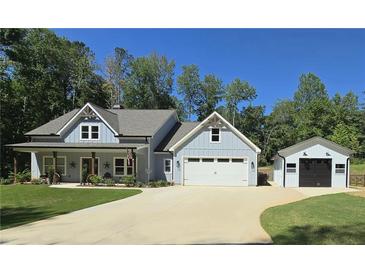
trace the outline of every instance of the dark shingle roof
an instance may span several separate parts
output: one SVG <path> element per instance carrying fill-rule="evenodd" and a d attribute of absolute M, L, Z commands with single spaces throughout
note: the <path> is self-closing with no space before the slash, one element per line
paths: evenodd
<path fill-rule="evenodd" d="M 319 137 L 313 137 L 311 138 L 306 140 L 298 143 L 294 145 L 278 151 L 278 153 L 282 156 L 286 157 L 293 154 L 301 151 L 305 149 L 313 146 L 319 144 L 328 148 L 341 154 L 347 155 L 351 155 L 355 152 L 351 150 L 326 139 Z"/>
<path fill-rule="evenodd" d="M 105 109 L 89 103 L 98 113 L 119 135 L 128 136 L 153 136 L 158 130 L 171 116 L 176 115 L 176 111 L 174 110 L 141 109 Z M 26 133 L 25 135 L 56 135 L 57 133 L 67 122 L 71 120 L 80 109 L 75 109 L 37 128 Z"/>
<path fill-rule="evenodd" d="M 179 122 L 175 124 L 175 125 L 170 131 L 167 135 L 156 148 L 155 151 L 158 152 L 168 151 L 169 149 L 186 135 L 193 129 L 198 125 L 201 123 L 199 122 Z"/>
<path fill-rule="evenodd" d="M 118 115 L 119 123 L 119 134 L 128 136 L 153 136 L 158 130 L 172 115 L 176 115 L 176 111 L 174 110 L 143 109 L 111 109 L 107 111 L 110 111 Z"/>
<path fill-rule="evenodd" d="M 26 133 L 24 134 L 27 135 L 54 135 L 72 118 L 79 110 L 80 109 L 75 109 L 41 126 Z"/>

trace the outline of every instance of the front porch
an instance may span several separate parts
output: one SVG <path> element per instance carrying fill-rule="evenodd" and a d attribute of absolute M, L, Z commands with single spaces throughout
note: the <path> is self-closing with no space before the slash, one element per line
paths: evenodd
<path fill-rule="evenodd" d="M 113 148 L 99 147 L 93 144 L 89 144 L 88 147 L 79 148 L 71 147 L 24 147 L 14 146 L 14 172 L 16 175 L 17 169 L 17 157 L 19 153 L 31 153 L 31 175 L 32 179 L 37 179 L 48 175 L 51 184 L 57 182 L 57 177 L 50 175 L 55 172 L 60 175 L 59 181 L 77 183 L 83 183 L 89 175 L 97 175 L 104 178 L 110 178 L 117 182 L 124 176 L 134 176 L 137 181 L 145 182 L 148 181 L 148 171 L 149 151 L 147 146 L 140 144 L 133 146 L 127 146 L 121 147 L 120 145 Z"/>

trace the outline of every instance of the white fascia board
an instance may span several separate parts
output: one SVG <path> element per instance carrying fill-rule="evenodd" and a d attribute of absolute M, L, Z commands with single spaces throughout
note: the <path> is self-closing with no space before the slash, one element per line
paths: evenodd
<path fill-rule="evenodd" d="M 222 121 L 241 139 L 252 148 L 254 149 L 256 153 L 261 153 L 261 150 L 252 142 L 244 135 L 239 131 L 225 119 L 218 113 L 215 111 L 205 119 L 191 131 L 183 138 L 170 148 L 170 151 L 174 151 L 194 134 L 199 130 L 208 122 L 211 117 L 216 116 Z"/>
<path fill-rule="evenodd" d="M 88 103 L 83 107 L 67 122 L 57 133 L 57 135 L 59 135 L 74 121 L 77 117 L 87 106 L 91 108 L 105 124 L 112 130 L 115 135 L 119 135 L 118 134 L 106 121 L 89 103 Z"/>

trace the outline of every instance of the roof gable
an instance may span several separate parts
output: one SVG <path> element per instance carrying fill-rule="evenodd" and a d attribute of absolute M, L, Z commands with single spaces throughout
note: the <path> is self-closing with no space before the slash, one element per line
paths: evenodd
<path fill-rule="evenodd" d="M 62 132 L 76 121 L 78 117 L 85 117 L 85 116 L 93 118 L 96 117 L 100 118 L 105 124 L 105 125 L 109 127 L 115 135 L 118 135 L 119 128 L 117 127 L 118 123 L 118 118 L 115 114 L 108 111 L 104 109 L 90 103 L 86 103 L 84 107 L 79 110 L 72 118 L 68 120 L 66 124 L 64 124 L 62 128 L 57 132 L 57 135 L 60 135 Z"/>
<path fill-rule="evenodd" d="M 339 153 L 344 155 L 348 155 L 348 156 L 354 153 L 355 152 L 350 149 L 346 148 L 326 139 L 319 137 L 313 137 L 311 138 L 306 140 L 298 143 L 294 145 L 278 151 L 278 154 L 285 157 L 296 153 L 306 149 L 315 145 L 321 145 Z"/>
<path fill-rule="evenodd" d="M 213 112 L 213 113 L 200 123 L 191 130 L 183 137 L 177 142 L 173 145 L 171 146 L 169 150 L 172 151 L 176 150 L 176 149 L 188 140 L 197 132 L 202 129 L 206 125 L 211 122 L 216 123 L 222 123 L 234 133 L 244 142 L 250 147 L 257 153 L 261 152 L 260 148 L 259 148 L 243 134 L 239 131 L 225 119 L 218 113 L 217 112 Z"/>

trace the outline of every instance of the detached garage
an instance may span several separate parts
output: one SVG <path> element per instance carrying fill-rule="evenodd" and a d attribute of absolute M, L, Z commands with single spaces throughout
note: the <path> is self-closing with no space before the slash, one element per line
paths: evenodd
<path fill-rule="evenodd" d="M 327 140 L 320 137 L 314 137 L 290 147 L 280 150 L 274 158 L 274 181 L 284 187 L 334 187 L 343 188 L 348 187 L 349 177 L 349 169 L 350 167 L 349 158 L 353 151 L 349 149 Z"/>

